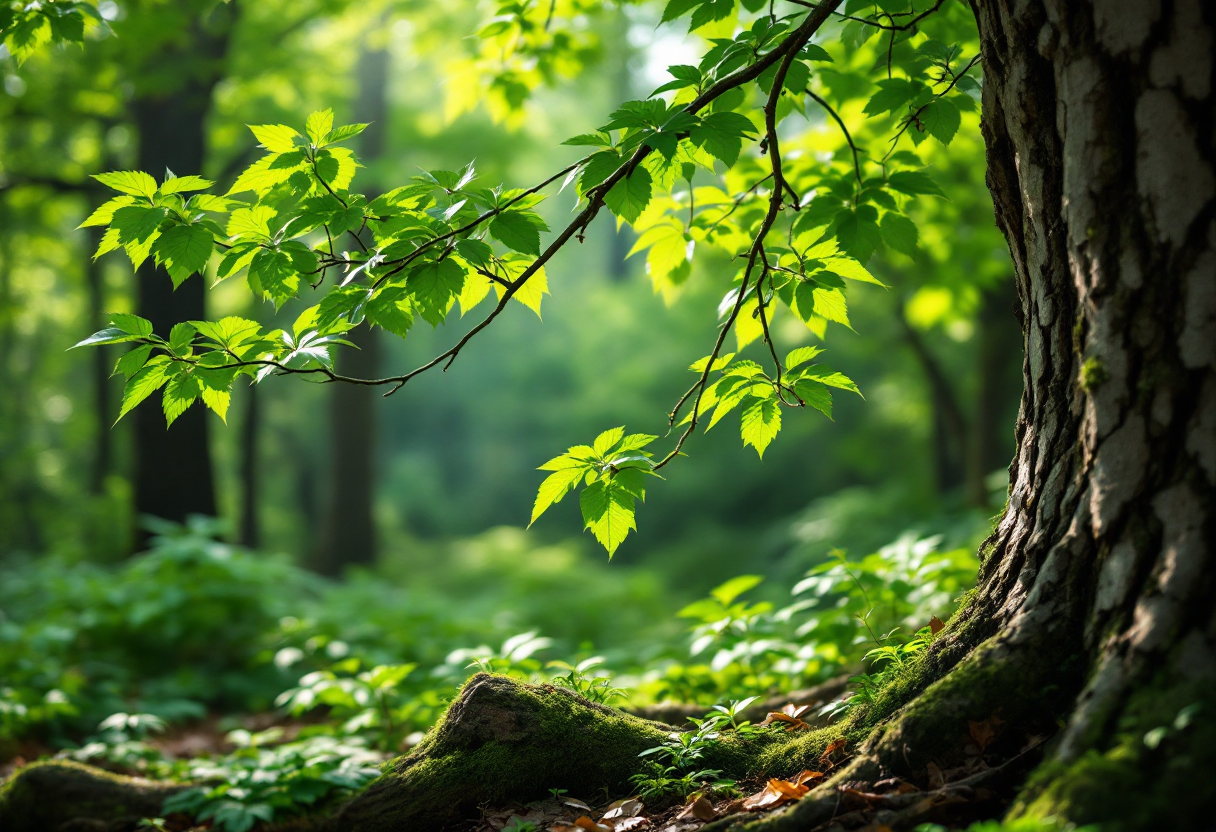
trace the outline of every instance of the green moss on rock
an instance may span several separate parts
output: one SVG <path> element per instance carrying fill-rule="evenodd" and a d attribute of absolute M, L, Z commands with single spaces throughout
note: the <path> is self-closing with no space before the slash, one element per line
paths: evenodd
<path fill-rule="evenodd" d="M 628 788 L 628 778 L 640 769 L 638 753 L 663 742 L 670 728 L 588 701 L 565 689 L 546 685 L 536 686 L 482 673 L 470 679 L 438 725 L 412 753 L 393 762 L 389 771 L 329 820 L 328 829 L 393 830 L 439 830 L 475 812 L 477 806 L 538 799 L 556 787 L 588 799 L 607 790 L 621 793 Z M 722 756 L 728 760 L 740 750 L 725 749 Z"/>

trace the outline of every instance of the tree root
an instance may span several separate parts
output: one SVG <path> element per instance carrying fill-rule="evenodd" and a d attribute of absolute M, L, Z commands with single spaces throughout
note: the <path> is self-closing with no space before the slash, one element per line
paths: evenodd
<path fill-rule="evenodd" d="M 476 813 L 478 807 L 541 798 L 554 788 L 589 800 L 604 792 L 621 793 L 628 788 L 628 778 L 639 770 L 638 753 L 661 743 L 672 728 L 590 702 L 567 690 L 547 685 L 536 686 L 501 677 L 478 673 L 466 685 L 441 722 L 412 753 L 393 762 L 391 770 L 322 825 L 327 832 L 398 830 L 437 831 Z"/>
<path fill-rule="evenodd" d="M 52 761 L 25 766 L 0 787 L 0 829 L 4 832 L 109 832 L 133 828 L 140 818 L 159 815 L 164 799 L 187 787 L 118 775 L 74 762 Z"/>

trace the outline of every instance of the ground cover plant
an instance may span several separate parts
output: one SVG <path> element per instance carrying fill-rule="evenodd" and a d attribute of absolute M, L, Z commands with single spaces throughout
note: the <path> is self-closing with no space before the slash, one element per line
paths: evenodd
<path fill-rule="evenodd" d="M 250 128 L 264 154 L 233 164 L 234 183 L 217 191 L 189 156 L 179 175 L 157 163 L 92 174 L 112 195 L 81 226 L 100 230 L 97 257 L 121 249 L 140 278 L 141 310 L 117 313 L 77 347 L 126 346 L 114 369 L 126 379 L 117 417 L 135 411 L 142 450 L 135 482 L 145 508 L 172 491 L 213 501 L 211 472 L 156 458 L 146 402 L 156 392 L 165 422 L 189 424 L 186 460 L 207 457 L 205 407 L 226 419 L 235 386 L 289 376 L 395 394 L 436 368 L 452 368 L 516 300 L 539 315 L 548 289 L 560 290 L 557 254 L 582 243 L 603 211 L 634 232 L 656 289 L 674 301 L 698 264 L 719 300 L 701 345 L 681 359 L 694 378 L 650 433 L 598 429 L 547 462 L 530 518 L 533 524 L 575 490 L 583 526 L 612 558 L 637 527 L 638 502 L 665 493 L 700 434 L 737 411 L 741 442 L 763 457 L 799 410 L 837 416 L 860 387 L 809 344 L 787 344 L 773 333 L 782 318 L 821 341 L 849 329 L 857 299 L 890 287 L 868 267 L 876 252 L 913 258 L 949 217 L 931 206 L 948 195 L 922 154 L 981 130 L 986 178 L 1012 261 L 1025 358 L 1006 502 L 979 551 L 978 581 L 969 593 L 966 556 L 934 554 L 934 542 L 907 539 L 880 556 L 815 564 L 794 604 L 778 609 L 745 598 L 758 576 L 739 576 L 683 610 L 695 625 L 693 653 L 715 650 L 707 666 L 638 667 L 642 680 L 722 708 L 681 729 L 604 704 L 631 685 L 603 677 L 591 643 L 544 673 L 549 636 L 527 629 L 489 647 L 455 649 L 427 678 L 445 681 L 410 698 L 419 661 L 364 661 L 346 642 L 320 633 L 262 656 L 264 671 L 317 664 L 276 700 L 298 718 L 294 739 L 247 729 L 228 738 L 242 749 L 190 770 L 191 784 L 157 759 L 150 736 L 163 717 L 127 707 L 104 718 L 80 757 L 164 773 L 160 781 L 128 780 L 73 761 L 24 766 L 0 791 L 0 821 L 17 829 L 131 821 L 132 808 L 149 809 L 145 827 L 201 821 L 234 829 L 302 814 L 315 829 L 454 828 L 493 806 L 532 805 L 503 825 L 620 829 L 644 826 L 642 790 L 669 829 L 1020 828 L 1142 829 L 1205 824 L 1211 808 L 1183 771 L 1212 771 L 1212 548 L 1216 347 L 1212 319 L 1211 12 L 1194 1 L 1118 9 L 1099 4 L 913 2 L 669 0 L 659 17 L 699 33 L 697 62 L 668 66 L 668 80 L 565 141 L 582 155 L 522 187 L 481 186 L 473 162 L 431 169 L 381 189 L 352 191 L 360 162 L 347 144 L 371 123 L 337 124 L 332 109 L 316 109 L 296 126 L 257 122 Z M 226 672 L 258 661 L 251 636 L 267 613 L 244 599 L 214 637 L 235 639 L 219 665 L 166 615 L 184 595 L 176 584 L 149 604 L 129 600 L 73 629 L 31 628 L 65 654 L 115 622 L 142 651 L 125 657 L 167 703 L 190 710 L 185 690 L 224 708 L 256 674 Z M 591 65 L 590 2 L 504 5 L 480 32 L 468 72 L 498 117 L 526 120 L 527 99 L 544 82 Z M 71 700 L 91 681 L 120 692 L 125 678 L 30 659 L 16 651 L 23 687 L 5 690 L 6 727 L 53 731 L 80 713 Z M 489 300 L 491 309 L 411 370 L 354 374 L 335 362 L 376 329 L 400 337 L 450 323 Z M 5 48 L 21 61 L 52 42 L 79 40 L 87 12 L 79 3 L 4 9 Z M 949 381 L 906 317 L 930 315 L 932 294 L 900 319 L 933 387 L 942 449 L 968 443 Z M 214 258 L 217 282 L 243 274 L 261 314 L 206 317 L 200 304 L 169 304 L 170 287 L 196 299 Z M 134 565 L 208 573 L 222 557 L 193 544 Z M 179 636 L 204 682 L 137 666 L 168 647 Z M 222 57 L 235 5 L 205 3 L 210 62 Z M 825 701 L 798 702 L 794 685 L 824 682 L 837 670 L 849 680 Z M 574 214 L 560 222 L 538 210 L 547 193 L 573 189 Z M 151 96 L 138 92 L 145 138 L 163 128 Z M 739 702 L 775 691 L 757 728 Z M 982 504 L 983 470 L 966 462 L 965 487 Z M 776 488 L 745 495 L 746 508 L 780 501 Z M 371 741 L 393 754 L 373 780 Z M 938 456 L 942 482 L 960 468 L 951 451 Z M 802 129 L 810 108 L 834 138 Z M 209 94 L 219 79 L 202 72 L 191 91 Z M 196 598 L 181 617 L 232 597 Z M 958 609 L 923 617 L 929 606 L 958 598 Z M 187 96 L 180 105 L 200 124 L 205 113 Z M 309 724 L 317 701 L 335 721 Z"/>

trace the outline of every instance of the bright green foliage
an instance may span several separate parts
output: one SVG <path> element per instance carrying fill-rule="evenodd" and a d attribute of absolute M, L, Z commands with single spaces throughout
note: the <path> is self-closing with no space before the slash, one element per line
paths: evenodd
<path fill-rule="evenodd" d="M 705 414 L 710 428 L 737 407 L 742 440 L 762 457 L 782 429 L 784 408 L 812 408 L 832 417 L 832 388 L 858 392 L 847 375 L 809 362 L 813 354 L 781 359 L 772 335 L 773 320 L 790 313 L 822 340 L 830 322 L 852 328 L 846 290 L 849 281 L 884 286 L 865 266 L 877 250 L 912 257 L 920 252 L 919 202 L 942 193 L 918 151 L 927 137 L 948 145 L 977 106 L 975 23 L 961 3 L 942 4 L 922 14 L 853 2 L 781 11 L 773 4 L 727 0 L 670 0 L 662 19 L 689 18 L 690 29 L 707 34 L 702 60 L 669 68 L 673 79 L 645 99 L 624 102 L 594 131 L 567 140 L 591 152 L 527 191 L 479 187 L 471 163 L 459 170 L 432 170 L 372 200 L 352 189 L 359 162 L 341 142 L 358 135 L 365 125 L 334 126 L 332 111 L 313 112 L 301 130 L 277 123 L 250 127 L 266 154 L 243 171 L 224 197 L 208 193 L 205 179 L 127 171 L 96 177 L 120 193 L 85 222 L 107 228 L 98 254 L 123 248 L 135 266 L 152 256 L 176 284 L 207 268 L 218 248 L 217 280 L 243 273 L 255 296 L 280 305 L 305 295 L 315 302 L 288 327 L 269 328 L 241 319 L 197 323 L 171 334 L 145 332 L 147 323 L 117 321 L 82 344 L 129 342 L 138 350 L 119 363 L 127 381 L 121 414 L 159 390 L 168 423 L 199 399 L 223 417 L 235 378 L 293 374 L 398 388 L 423 371 L 452 363 L 466 343 L 515 299 L 537 312 L 549 287 L 545 266 L 561 246 L 582 235 L 603 207 L 640 234 L 632 253 L 644 252 L 654 287 L 671 299 L 692 274 L 694 252 L 716 250 L 740 263 L 718 309 L 722 330 L 691 388 L 669 413 L 669 424 L 683 427 L 670 450 L 655 462 L 638 448 L 577 448 L 547 464 L 531 520 L 582 482 L 580 503 L 585 525 L 611 555 L 636 525 L 635 500 L 644 496 L 644 479 L 677 458 Z M 492 82 L 508 111 L 520 110 L 535 82 L 521 77 L 525 63 L 581 54 L 568 28 L 601 5 L 591 0 L 566 0 L 541 13 L 537 4 L 504 3 L 480 35 L 505 61 Z M 404 338 L 420 318 L 437 328 L 458 303 L 463 316 L 488 298 L 493 287 L 498 301 L 482 322 L 445 351 L 412 371 L 380 379 L 353 379 L 334 372 L 333 351 L 353 327 L 368 325 Z M 545 186 L 577 179 L 578 213 L 554 240 L 535 209 Z M 824 153 L 821 131 L 786 140 L 804 117 L 840 128 L 833 151 Z M 756 343 L 757 354 L 718 367 L 728 330 L 733 332 L 738 353 Z M 213 329 L 226 326 L 241 333 L 222 340 Z"/>
<path fill-rule="evenodd" d="M 624 428 L 618 427 L 601 433 L 591 445 L 573 446 L 564 454 L 545 463 L 540 469 L 554 472 L 542 483 L 532 514 L 532 522 L 583 481 L 586 486 L 580 494 L 580 505 L 586 528 L 590 529 L 611 556 L 630 531 L 635 529 L 635 501 L 645 497 L 646 477 L 657 476 L 651 453 L 643 449 L 658 437 L 642 434 L 625 435 Z"/>
<path fill-rule="evenodd" d="M 274 745 L 282 736 L 281 728 L 256 734 L 242 731 L 230 732 L 227 740 L 239 746 L 235 753 L 216 759 L 200 759 L 187 764 L 179 778 L 185 781 L 215 784 L 187 790 L 166 799 L 164 813 L 185 812 L 200 821 L 210 820 L 215 828 L 224 832 L 247 832 L 256 824 L 303 812 L 327 800 L 358 790 L 379 776 L 383 755 L 369 750 L 359 739 L 338 740 L 324 735 L 298 741 Z"/>
<path fill-rule="evenodd" d="M 45 0 L 39 3 L 15 2 L 4 0 L 0 4 L 0 40 L 20 64 L 41 47 L 56 43 L 70 42 L 83 43 L 87 28 L 97 28 L 108 31 L 108 26 L 98 11 L 96 0 Z"/>

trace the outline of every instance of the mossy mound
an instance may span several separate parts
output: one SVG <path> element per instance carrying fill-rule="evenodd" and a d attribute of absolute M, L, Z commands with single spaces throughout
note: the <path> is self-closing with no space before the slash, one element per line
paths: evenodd
<path fill-rule="evenodd" d="M 482 673 L 469 680 L 442 720 L 412 753 L 393 762 L 391 770 L 333 816 L 325 827 L 334 830 L 438 830 L 475 812 L 478 805 L 497 805 L 540 798 L 557 788 L 590 800 L 604 791 L 623 792 L 628 788 L 628 778 L 639 770 L 638 752 L 662 743 L 671 727 L 590 702 L 568 690 L 546 685 L 539 686 Z"/>
<path fill-rule="evenodd" d="M 29 765 L 19 770 L 0 787 L 0 829 L 4 832 L 54 832 L 58 830 L 103 830 L 132 828 L 141 818 L 158 815 L 165 798 L 187 787 L 112 774 L 95 768 L 68 761 L 51 761 Z"/>

